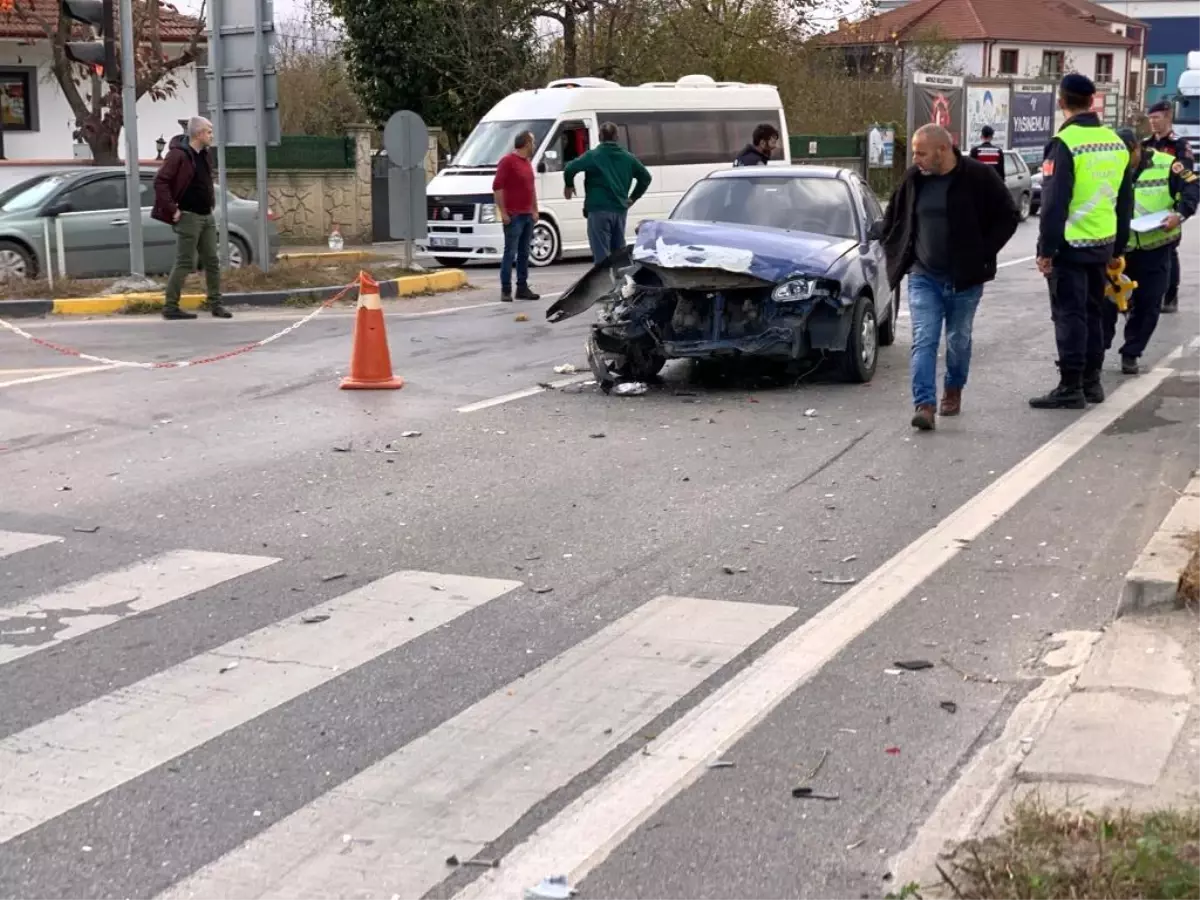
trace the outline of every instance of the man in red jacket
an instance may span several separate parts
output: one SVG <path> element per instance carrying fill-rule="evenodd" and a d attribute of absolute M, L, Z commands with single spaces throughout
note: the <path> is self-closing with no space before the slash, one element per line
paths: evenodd
<path fill-rule="evenodd" d="M 177 237 L 177 259 L 166 286 L 163 318 L 170 320 L 196 319 L 196 315 L 180 309 L 180 297 L 185 279 L 196 267 L 197 253 L 206 277 L 206 305 L 214 317 L 230 319 L 232 314 L 222 305 L 220 290 L 220 262 L 218 252 L 218 234 L 213 213 L 215 202 L 212 166 L 208 149 L 214 139 L 212 123 L 200 116 L 189 119 L 187 133 L 171 140 L 170 149 L 155 179 L 155 201 L 151 216 L 173 227 Z"/>

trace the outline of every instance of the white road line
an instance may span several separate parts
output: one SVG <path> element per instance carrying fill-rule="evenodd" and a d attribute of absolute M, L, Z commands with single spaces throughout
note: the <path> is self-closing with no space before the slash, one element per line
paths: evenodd
<path fill-rule="evenodd" d="M 998 264 L 996 268 L 1001 269 L 1029 262 L 1035 260 L 1037 256 L 1028 256 L 1020 258 L 1006 261 Z"/>
<path fill-rule="evenodd" d="M 547 388 L 540 386 L 534 386 L 507 394 L 476 402 L 456 409 L 457 413 L 471 413 L 535 395 L 544 392 Z M 551 388 L 560 388 L 590 380 L 594 376 L 587 374 L 575 376 L 571 378 L 548 382 Z"/>
<path fill-rule="evenodd" d="M 126 617 L 152 609 L 278 562 L 277 558 L 185 550 L 175 551 L 76 583 L 11 607 L 0 609 L 0 666 L 117 622 Z"/>
<path fill-rule="evenodd" d="M 67 369 L 58 369 L 48 373 L 0 382 L 0 388 L 4 388 L 66 378 L 91 373 L 112 369 L 117 367 L 109 365 L 77 367 Z"/>
<path fill-rule="evenodd" d="M 576 885 L 645 820 L 702 775 L 708 762 L 722 754 L 856 638 L 880 620 L 918 586 L 959 553 L 965 543 L 978 537 L 1102 432 L 1174 373 L 1162 366 L 1118 388 L 1105 403 L 1079 416 L 1072 424 L 806 622 L 663 732 L 649 747 L 649 754 L 633 756 L 505 856 L 503 868 L 484 874 L 453 899 L 519 897 L 522 890 L 550 873 L 563 873 Z M 1165 365 L 1182 355 L 1179 347 L 1163 361 Z M 1029 414 L 1070 417 L 1066 412 Z"/>
<path fill-rule="evenodd" d="M 588 769 L 795 611 L 792 607 L 668 597 L 659 597 L 394 753 L 170 889 L 164 897 L 420 897 L 446 877 L 446 856 L 470 860 L 546 796 Z"/>
<path fill-rule="evenodd" d="M 292 617 L 273 624 L 0 741 L 0 844 L 17 836 L 398 647 L 519 586 L 519 582 L 415 572 L 398 572 Z M 306 624 L 303 619 L 328 614 L 328 620 Z"/>
<path fill-rule="evenodd" d="M 28 533 L 23 533 L 7 531 L 0 531 L 0 559 L 26 550 L 52 543 L 61 542 L 62 538 L 58 536 Z"/>

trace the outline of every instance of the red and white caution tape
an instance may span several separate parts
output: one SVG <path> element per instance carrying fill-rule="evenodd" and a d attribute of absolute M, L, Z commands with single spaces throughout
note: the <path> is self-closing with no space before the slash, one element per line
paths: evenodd
<path fill-rule="evenodd" d="M 63 355 L 114 367 L 149 369 L 177 369 L 210 363 L 235 357 L 276 341 L 306 324 L 344 297 L 348 292 L 357 287 L 357 283 L 351 283 L 324 302 L 310 313 L 282 330 L 263 339 L 217 355 L 184 360 L 148 362 L 119 360 L 93 355 L 40 338 L 1 318 L 0 327 L 43 347 Z"/>

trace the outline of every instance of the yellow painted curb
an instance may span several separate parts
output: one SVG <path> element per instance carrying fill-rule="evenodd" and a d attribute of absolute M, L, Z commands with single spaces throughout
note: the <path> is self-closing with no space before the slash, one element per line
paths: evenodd
<path fill-rule="evenodd" d="M 456 269 L 447 269 L 422 275 L 404 276 L 393 279 L 397 286 L 397 296 L 408 296 L 428 292 L 445 292 L 463 288 L 467 283 L 467 277 L 464 271 Z"/>
<path fill-rule="evenodd" d="M 279 253 L 277 258 L 281 260 L 306 260 L 304 259 L 335 261 L 339 260 L 346 261 L 364 260 L 372 255 L 369 251 L 361 250 L 344 250 L 342 251 L 321 251 L 286 253 Z"/>

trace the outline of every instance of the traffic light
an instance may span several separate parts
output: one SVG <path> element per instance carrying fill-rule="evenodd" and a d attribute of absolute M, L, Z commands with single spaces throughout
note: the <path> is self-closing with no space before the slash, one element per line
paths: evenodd
<path fill-rule="evenodd" d="M 120 74 L 117 66 L 115 48 L 113 5 L 112 0 L 60 0 L 60 15 L 93 27 L 98 32 L 99 40 L 66 42 L 64 49 L 68 58 L 89 67 L 94 72 L 114 84 L 120 84 Z"/>

